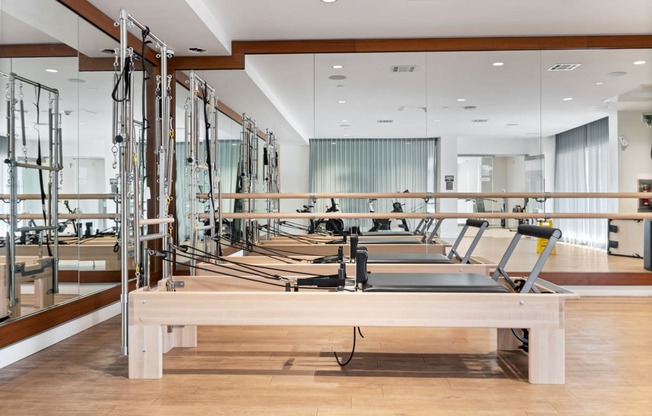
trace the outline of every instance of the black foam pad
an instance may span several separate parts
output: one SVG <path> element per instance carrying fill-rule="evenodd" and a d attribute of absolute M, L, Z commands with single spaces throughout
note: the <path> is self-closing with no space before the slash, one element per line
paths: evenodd
<path fill-rule="evenodd" d="M 480 227 L 487 226 L 488 228 L 488 222 L 487 220 L 473 219 L 467 219 L 466 221 L 466 225 L 477 228 L 482 228 Z"/>
<path fill-rule="evenodd" d="M 523 235 L 539 238 L 550 239 L 554 235 L 557 239 L 561 238 L 562 234 L 561 230 L 557 229 L 557 228 L 536 226 L 534 225 L 518 225 L 518 232 Z"/>
<path fill-rule="evenodd" d="M 372 264 L 376 263 L 401 264 L 399 263 L 414 264 L 449 264 L 453 261 L 443 254 L 431 253 L 425 253 L 383 254 L 370 253 L 368 257 L 368 263 Z"/>

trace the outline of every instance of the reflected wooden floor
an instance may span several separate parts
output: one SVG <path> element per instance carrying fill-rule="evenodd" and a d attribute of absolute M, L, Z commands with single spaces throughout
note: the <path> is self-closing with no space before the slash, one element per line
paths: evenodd
<path fill-rule="evenodd" d="M 543 277 L 555 282 L 555 275 L 561 276 L 557 284 L 618 284 L 619 279 L 628 285 L 652 285 L 652 272 L 644 269 L 642 258 L 636 258 L 608 255 L 605 251 L 557 242 L 555 255 L 550 255 L 543 269 Z M 486 231 L 475 251 L 475 255 L 498 262 L 507 248 L 514 234 L 510 230 L 493 228 Z M 513 256 L 508 263 L 507 270 L 511 272 L 530 272 L 539 256 L 537 252 L 537 239 L 523 236 Z M 461 247 L 463 254 L 470 244 L 474 233 L 470 232 L 464 239 Z M 576 276 L 574 283 L 572 274 Z"/>
<path fill-rule="evenodd" d="M 199 348 L 173 350 L 164 357 L 164 378 L 160 380 L 127 380 L 127 359 L 119 355 L 119 319 L 115 318 L 60 343 L 0 371 L 0 404 L 13 415 L 301 415 L 592 415 L 652 415 L 652 360 L 649 349 L 652 344 L 652 298 L 589 298 L 567 303 L 567 384 L 562 386 L 540 386 L 527 384 L 527 360 L 524 354 L 509 366 L 495 351 L 495 331 L 480 329 L 363 329 L 365 339 L 359 340 L 358 351 L 350 365 L 342 370 L 335 362 L 331 352 L 335 349 L 346 357 L 351 344 L 351 328 L 299 328 L 221 327 L 199 328 Z"/>

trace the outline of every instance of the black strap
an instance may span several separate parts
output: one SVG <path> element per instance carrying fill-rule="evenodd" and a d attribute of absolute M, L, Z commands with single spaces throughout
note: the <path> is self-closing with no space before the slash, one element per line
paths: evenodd
<path fill-rule="evenodd" d="M 203 92 L 205 134 L 206 156 L 206 161 L 208 172 L 209 188 L 209 199 L 211 207 L 211 215 L 213 215 L 213 223 L 215 222 L 214 217 L 216 210 L 215 206 L 213 182 L 212 157 L 211 158 L 210 140 L 209 136 L 211 125 L 208 119 L 208 106 L 212 105 L 208 99 L 208 87 L 205 82 Z M 221 240 L 220 235 L 218 235 L 217 244 L 218 256 L 222 256 Z M 218 233 L 221 234 L 221 224 L 218 224 Z M 213 140 L 217 140 L 216 136 Z"/>
<path fill-rule="evenodd" d="M 37 154 L 36 165 L 42 166 L 42 156 L 40 132 L 38 128 L 40 121 L 40 106 L 41 84 L 39 83 L 36 88 L 36 104 L 35 102 L 36 109 L 37 139 Z M 39 169 L 39 181 L 41 197 L 43 218 L 45 226 L 48 226 L 47 220 L 46 199 L 45 187 L 44 186 L 43 171 Z M 46 244 L 49 256 L 52 257 L 52 251 L 49 242 L 48 235 L 46 232 Z M 48 123 L 49 128 L 51 129 L 51 119 Z"/>
<path fill-rule="evenodd" d="M 120 74 L 114 87 L 111 95 L 113 100 L 117 102 L 122 102 L 126 101 L 129 95 L 131 86 L 130 78 L 128 75 L 130 70 L 131 62 L 131 57 L 127 56 L 124 63 L 124 67 Z M 123 98 L 120 99 L 117 94 L 121 82 L 124 86 L 123 91 Z"/>

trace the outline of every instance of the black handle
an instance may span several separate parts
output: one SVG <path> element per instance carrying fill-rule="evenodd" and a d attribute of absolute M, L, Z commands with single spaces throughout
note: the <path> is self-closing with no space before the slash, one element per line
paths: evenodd
<path fill-rule="evenodd" d="M 558 228 L 535 226 L 536 225 L 520 225 L 518 228 L 518 232 L 523 235 L 545 239 L 549 239 L 554 236 L 558 239 L 561 238 L 562 234 L 561 230 L 557 229 Z"/>
<path fill-rule="evenodd" d="M 466 221 L 466 225 L 477 228 L 482 228 L 483 226 L 488 227 L 488 225 L 489 225 L 487 220 L 473 219 L 467 219 Z"/>

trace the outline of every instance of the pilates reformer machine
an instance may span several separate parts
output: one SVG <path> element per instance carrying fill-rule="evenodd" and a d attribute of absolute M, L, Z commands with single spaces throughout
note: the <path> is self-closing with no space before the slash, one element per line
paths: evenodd
<path fill-rule="evenodd" d="M 259 169 L 258 164 L 258 131 L 256 123 L 253 119 L 245 114 L 242 115 L 241 152 L 237 170 L 236 195 L 243 194 L 255 193 L 257 189 Z M 246 247 L 250 247 L 258 242 L 259 232 L 258 220 L 245 217 L 241 219 L 236 219 L 232 222 L 231 233 L 231 244 L 241 244 Z M 257 212 L 257 199 L 243 198 L 236 197 L 234 201 L 234 212 L 247 214 Z"/>
<path fill-rule="evenodd" d="M 129 378 L 161 378 L 163 374 L 163 354 L 175 347 L 193 347 L 197 345 L 196 325 L 311 326 L 450 327 L 498 328 L 498 350 L 528 350 L 529 382 L 537 384 L 563 384 L 565 379 L 564 302 L 577 296 L 537 278 L 539 273 L 561 233 L 558 229 L 521 225 L 493 275 L 466 273 L 367 273 L 367 251 L 360 247 L 356 253 L 355 278 L 348 278 L 346 268 L 341 266 L 337 275 L 302 277 L 284 277 L 280 273 L 240 279 L 235 276 L 207 276 L 171 277 L 160 282 L 155 289 L 142 288 L 129 295 Z M 550 240 L 527 278 L 517 280 L 507 274 L 505 266 L 523 234 Z M 303 290 L 310 288 L 323 290 Z"/>
<path fill-rule="evenodd" d="M 161 251 L 168 251 L 171 242 L 174 219 L 168 215 L 169 205 L 172 200 L 171 188 L 174 165 L 174 133 L 171 122 L 170 110 L 172 77 L 168 72 L 168 60 L 173 54 L 166 44 L 125 10 L 121 8 L 117 24 L 120 30 L 120 46 L 116 51 L 116 68 L 115 83 L 112 95 L 113 101 L 113 146 L 117 147 L 119 174 L 119 198 L 120 220 L 119 224 L 121 276 L 122 341 L 121 347 L 123 354 L 127 354 L 127 342 L 128 296 L 129 284 L 132 279 L 129 272 L 129 260 L 133 257 L 136 287 L 148 287 L 151 273 L 149 257 L 152 253 L 146 246 L 151 242 L 160 241 Z M 135 130 L 133 98 L 133 78 L 136 71 L 134 61 L 136 54 L 129 44 L 128 29 L 135 27 L 141 31 L 142 47 L 140 54 L 143 70 L 142 131 L 143 137 L 151 126 L 146 118 L 145 98 L 147 81 L 145 52 L 147 43 L 151 43 L 158 51 L 160 73 L 156 77 L 156 121 L 152 124 L 155 129 L 155 143 L 157 162 L 154 168 L 158 181 L 158 207 L 155 218 L 143 218 L 144 207 L 140 161 Z M 162 266 L 162 278 L 171 276 L 170 263 L 164 262 Z M 155 232 L 148 233 L 150 226 L 158 227 Z"/>
<path fill-rule="evenodd" d="M 10 207 L 8 216 L 2 216 L 9 223 L 5 241 L 5 257 L 2 265 L 0 297 L 0 319 L 19 316 L 21 312 L 21 283 L 35 282 L 36 307 L 45 307 L 54 304 L 54 294 L 59 293 L 58 268 L 59 249 L 58 242 L 58 209 L 59 173 L 62 169 L 62 150 L 58 90 L 20 76 L 14 73 L 8 74 L 0 73 L 0 78 L 6 78 L 8 82 L 6 89 L 8 150 L 4 163 L 8 166 L 10 195 L 8 200 Z M 40 189 L 41 214 L 19 214 L 19 170 L 25 172 L 37 172 Z M 34 126 L 37 138 L 37 155 L 33 164 L 28 155 L 28 149 L 23 90 L 24 84 L 33 87 L 35 92 L 34 102 L 36 115 Z M 17 257 L 18 234 L 35 233 L 40 251 L 37 256 Z M 47 92 L 47 152 L 42 151 L 40 126 L 41 108 L 41 97 Z M 17 143 L 20 137 L 22 144 L 22 155 L 19 155 Z M 29 220 L 26 225 L 19 226 L 20 220 Z M 43 254 L 43 245 L 46 245 L 47 253 Z M 43 172 L 47 172 L 48 177 L 44 178 Z M 20 129 L 16 126 L 20 119 Z"/>

